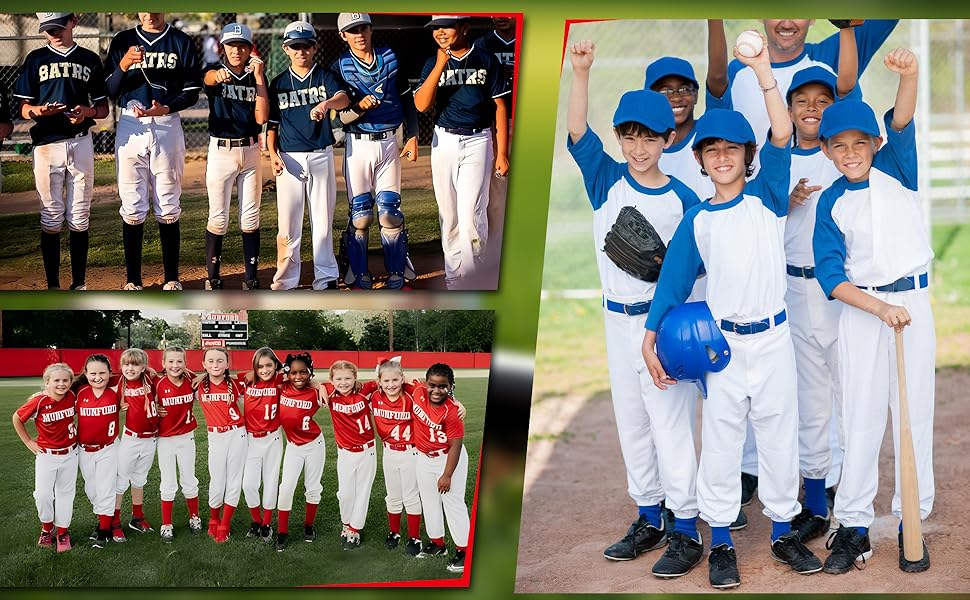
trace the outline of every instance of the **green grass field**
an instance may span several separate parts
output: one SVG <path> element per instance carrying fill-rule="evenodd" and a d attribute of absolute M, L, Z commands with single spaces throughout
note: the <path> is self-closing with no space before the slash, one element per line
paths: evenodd
<path fill-rule="evenodd" d="M 336 449 L 329 412 L 321 409 L 316 418 L 325 435 L 327 448 L 322 500 L 316 517 L 317 540 L 309 545 L 297 534 L 283 553 L 277 553 L 272 546 L 244 536 L 251 520 L 242 498 L 233 520 L 232 537 L 227 544 L 217 545 L 206 535 L 194 536 L 189 533 L 185 503 L 177 495 L 174 517 L 176 539 L 170 544 L 161 543 L 157 532 L 142 534 L 126 529 L 130 541 L 124 544 L 110 544 L 104 549 L 91 549 L 87 537 L 96 522 L 79 474 L 71 532 L 75 547 L 64 555 L 35 546 L 40 529 L 32 496 L 34 472 L 33 460 L 8 423 L 0 428 L 0 455 L 7 457 L 0 465 L 0 505 L 5 507 L 5 525 L 0 532 L 0 587 L 124 586 L 177 587 L 230 586 L 234 587 L 283 586 L 459 578 L 446 570 L 447 558 L 414 559 L 403 552 L 403 545 L 394 552 L 384 548 L 387 525 L 382 469 L 378 465 L 362 547 L 353 551 L 342 551 L 339 536 L 341 526 L 336 495 Z M 482 436 L 488 378 L 461 378 L 459 396 L 467 409 L 465 446 L 470 457 L 466 500 L 471 510 Z M 0 382 L 0 413 L 10 415 L 40 386 L 40 379 Z M 195 435 L 197 449 L 196 474 L 200 481 L 200 512 L 207 523 L 206 430 L 200 426 Z M 157 462 L 148 476 L 145 507 L 146 518 L 158 529 L 161 519 L 158 494 L 159 476 Z M 304 516 L 303 483 L 298 486 L 290 519 L 292 533 L 298 533 Z M 125 522 L 130 509 L 128 497 L 121 515 Z M 446 536 L 450 554 L 454 552 L 450 534 Z M 196 416 L 202 424 L 201 408 L 196 407 Z"/>

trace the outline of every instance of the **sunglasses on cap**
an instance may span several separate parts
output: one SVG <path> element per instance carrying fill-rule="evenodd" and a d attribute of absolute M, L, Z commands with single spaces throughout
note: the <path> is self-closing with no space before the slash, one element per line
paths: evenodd
<path fill-rule="evenodd" d="M 299 43 L 295 44 L 289 44 L 288 47 L 296 51 L 306 51 L 312 48 L 313 46 L 312 44 Z"/>

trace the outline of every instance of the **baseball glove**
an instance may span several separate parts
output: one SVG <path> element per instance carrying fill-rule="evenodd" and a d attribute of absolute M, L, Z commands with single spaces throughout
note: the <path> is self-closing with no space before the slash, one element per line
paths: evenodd
<path fill-rule="evenodd" d="M 829 19 L 830 23 L 831 23 L 838 28 L 842 29 L 860 26 L 864 23 L 864 19 Z"/>
<path fill-rule="evenodd" d="M 666 252 L 666 247 L 656 230 L 638 210 L 630 205 L 621 209 L 616 221 L 606 235 L 603 250 L 617 267 L 634 277 L 647 282 L 656 282 L 659 276 L 661 265 Z"/>

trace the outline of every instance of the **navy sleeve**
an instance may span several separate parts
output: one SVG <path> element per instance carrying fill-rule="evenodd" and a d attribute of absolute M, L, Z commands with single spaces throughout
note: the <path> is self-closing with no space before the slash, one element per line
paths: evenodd
<path fill-rule="evenodd" d="M 668 247 L 645 325 L 646 330 L 656 331 L 667 312 L 686 301 L 692 290 L 699 272 L 703 270 L 704 266 L 696 245 L 693 228 L 693 221 L 702 208 L 697 206 L 684 216 L 674 234 Z"/>
<path fill-rule="evenodd" d="M 277 129 L 281 118 L 279 105 L 277 84 L 278 78 L 274 78 L 270 83 L 268 89 L 269 107 L 270 109 L 267 124 L 268 128 L 273 129 Z"/>
<path fill-rule="evenodd" d="M 24 64 L 20 67 L 17 78 L 14 85 L 13 95 L 20 100 L 36 102 L 39 98 L 39 88 L 36 78 L 30 75 L 32 69 L 30 65 L 32 57 L 29 54 Z"/>
<path fill-rule="evenodd" d="M 89 94 L 93 105 L 99 104 L 107 102 L 108 96 L 108 92 L 105 80 L 106 76 L 100 59 L 95 56 L 91 62 L 91 76 L 88 83 Z"/>
<path fill-rule="evenodd" d="M 182 52 L 182 67 L 184 74 L 183 90 L 168 104 L 170 114 L 190 108 L 195 105 L 198 101 L 202 85 L 200 61 L 194 43 L 186 34 Z"/>
<path fill-rule="evenodd" d="M 120 47 L 123 43 L 120 39 L 123 32 L 115 35 L 110 44 L 104 67 L 106 80 L 106 87 L 111 98 L 116 99 L 120 96 L 122 83 L 126 73 L 120 69 L 120 60 L 128 49 Z"/>
<path fill-rule="evenodd" d="M 500 62 L 489 52 L 482 46 L 479 50 L 487 55 L 488 61 L 487 71 L 492 98 L 502 97 L 511 93 L 508 79 L 505 77 L 504 70 Z"/>
<path fill-rule="evenodd" d="M 760 198 L 763 204 L 779 217 L 787 216 L 788 212 L 789 197 L 788 193 L 791 167 L 791 146 L 778 147 L 773 145 L 770 141 L 770 131 L 769 136 L 759 152 L 761 167 L 755 179 L 745 184 L 745 193 Z"/>
<path fill-rule="evenodd" d="M 831 299 L 831 293 L 840 283 L 848 281 L 845 271 L 846 248 L 844 236 L 832 217 L 832 209 L 835 203 L 844 193 L 844 178 L 840 178 L 830 187 L 823 192 L 818 201 L 815 226 L 813 237 L 813 249 L 815 264 L 815 275 L 826 296 Z"/>
<path fill-rule="evenodd" d="M 417 88 L 421 87 L 434 68 L 435 61 L 435 57 L 433 56 L 427 60 L 422 69 L 416 86 Z"/>
<path fill-rule="evenodd" d="M 617 162 L 605 152 L 601 140 L 588 125 L 586 132 L 575 145 L 567 135 L 567 148 L 579 167 L 582 174 L 588 197 L 594 210 L 598 210 L 606 201 L 610 189 L 622 176 L 625 165 Z"/>
<path fill-rule="evenodd" d="M 872 166 L 894 177 L 910 190 L 917 191 L 918 185 L 918 171 L 917 150 L 915 136 L 915 120 L 911 120 L 900 132 L 892 129 L 891 124 L 894 111 L 892 109 L 885 114 L 884 119 L 887 136 L 887 141 L 876 154 Z"/>
<path fill-rule="evenodd" d="M 347 93 L 347 87 L 341 78 L 335 75 L 334 72 L 329 69 L 323 69 L 322 72 L 324 85 L 328 93 L 327 99 L 333 98 L 337 93 L 342 92 Z"/>

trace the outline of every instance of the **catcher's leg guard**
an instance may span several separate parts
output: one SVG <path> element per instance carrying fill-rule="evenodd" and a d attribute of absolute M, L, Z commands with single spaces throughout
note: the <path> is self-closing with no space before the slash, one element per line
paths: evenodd
<path fill-rule="evenodd" d="M 404 224 L 404 216 L 400 209 L 401 199 L 399 194 L 391 191 L 382 191 L 377 194 L 376 201 L 378 208 L 378 217 L 381 228 L 381 238 L 384 255 L 385 268 L 388 274 L 387 288 L 396 289 L 402 288 L 406 279 L 414 278 L 414 272 L 408 257 L 407 236 L 407 230 Z M 407 276 L 410 271 L 410 277 Z"/>
<path fill-rule="evenodd" d="M 367 256 L 369 227 L 373 220 L 373 212 L 374 198 L 369 192 L 355 197 L 350 201 L 348 226 L 341 239 L 341 263 L 344 269 L 343 278 L 347 285 L 367 289 L 371 288 L 371 276 L 368 269 Z"/>

